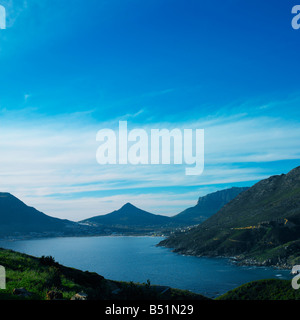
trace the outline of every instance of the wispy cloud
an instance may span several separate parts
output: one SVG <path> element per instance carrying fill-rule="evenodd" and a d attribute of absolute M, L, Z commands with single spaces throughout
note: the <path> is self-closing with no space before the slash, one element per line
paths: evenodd
<path fill-rule="evenodd" d="M 96 152 L 98 145 L 96 141 L 96 134 L 99 129 L 108 128 L 117 129 L 118 124 L 117 120 L 104 123 L 89 121 L 89 115 L 77 113 L 52 117 L 39 117 L 34 120 L 20 119 L 13 121 L 9 112 L 3 110 L 0 131 L 0 190 L 10 192 L 51 215 L 70 218 L 74 220 L 114 210 L 127 201 L 131 201 L 149 211 L 166 214 L 177 213 L 179 208 L 191 205 L 203 191 L 213 191 L 222 186 L 227 187 L 242 183 L 249 184 L 268 176 L 270 172 L 256 163 L 270 163 L 282 160 L 300 159 L 300 125 L 297 119 L 288 121 L 275 117 L 257 116 L 253 117 L 238 113 L 181 122 L 163 123 L 134 124 L 135 128 L 143 128 L 147 130 L 154 128 L 201 128 L 205 129 L 205 170 L 201 176 L 185 176 L 185 165 L 132 166 L 112 165 L 101 166 L 96 161 Z M 192 188 L 182 192 L 183 187 Z"/>

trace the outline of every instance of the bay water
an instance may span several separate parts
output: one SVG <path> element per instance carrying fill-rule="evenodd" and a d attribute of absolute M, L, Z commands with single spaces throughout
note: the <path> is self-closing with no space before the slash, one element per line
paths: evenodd
<path fill-rule="evenodd" d="M 266 267 L 239 266 L 224 258 L 208 258 L 179 255 L 167 248 L 155 246 L 164 238 L 139 236 L 130 237 L 126 236 L 105 236 L 101 237 L 73 237 L 51 238 L 11 241 L 0 241 L 0 247 L 28 254 L 36 257 L 47 256 L 53 256 L 60 264 L 86 271 L 95 272 L 110 280 L 129 281 L 145 283 L 149 280 L 151 284 L 170 286 L 174 288 L 183 289 L 202 294 L 208 297 L 216 297 L 247 282 L 255 280 L 276 278 L 281 279 L 291 279 L 290 270 L 282 270 Z"/>

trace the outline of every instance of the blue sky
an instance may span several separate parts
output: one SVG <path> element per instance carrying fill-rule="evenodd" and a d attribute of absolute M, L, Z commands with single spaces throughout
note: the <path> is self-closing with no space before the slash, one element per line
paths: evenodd
<path fill-rule="evenodd" d="M 252 1 L 230 0 L 226 1 L 190 0 L 114 1 L 0 0 L 7 13 L 7 29 L 0 32 L 0 189 L 14 194 L 27 203 L 50 215 L 76 220 L 113 211 L 128 201 L 151 212 L 172 215 L 196 203 L 198 197 L 217 190 L 233 186 L 250 186 L 259 180 L 274 174 L 285 173 L 299 165 L 300 153 L 300 98 L 299 73 L 300 31 L 291 28 L 293 1 Z M 100 166 L 95 159 L 97 144 L 95 139 L 98 129 L 117 127 L 119 120 L 127 120 L 130 128 L 201 128 L 205 130 L 205 169 L 203 175 L 188 177 L 181 166 L 126 166 Z"/>

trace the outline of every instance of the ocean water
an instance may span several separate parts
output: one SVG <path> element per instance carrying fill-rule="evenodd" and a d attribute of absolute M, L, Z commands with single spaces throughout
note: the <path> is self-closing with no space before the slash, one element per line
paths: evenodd
<path fill-rule="evenodd" d="M 223 258 L 203 258 L 174 254 L 170 249 L 156 246 L 163 238 L 157 237 L 133 237 L 110 236 L 106 237 L 81 237 L 53 238 L 12 241 L 0 241 L 0 247 L 26 253 L 38 257 L 52 255 L 58 263 L 85 271 L 96 272 L 108 279 L 114 280 L 129 281 L 144 283 L 149 279 L 151 284 L 164 285 L 176 288 L 189 290 L 210 297 L 216 297 L 249 281 L 274 278 L 281 279 L 291 279 L 290 270 L 281 270 L 264 267 L 258 267 L 238 266 Z"/>

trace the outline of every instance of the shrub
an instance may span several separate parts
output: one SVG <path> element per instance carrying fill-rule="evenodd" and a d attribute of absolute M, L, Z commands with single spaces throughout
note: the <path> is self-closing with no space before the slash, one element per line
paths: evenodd
<path fill-rule="evenodd" d="M 42 265 L 49 266 L 56 266 L 59 264 L 55 261 L 54 257 L 50 256 L 43 256 L 40 258 L 40 262 Z"/>

